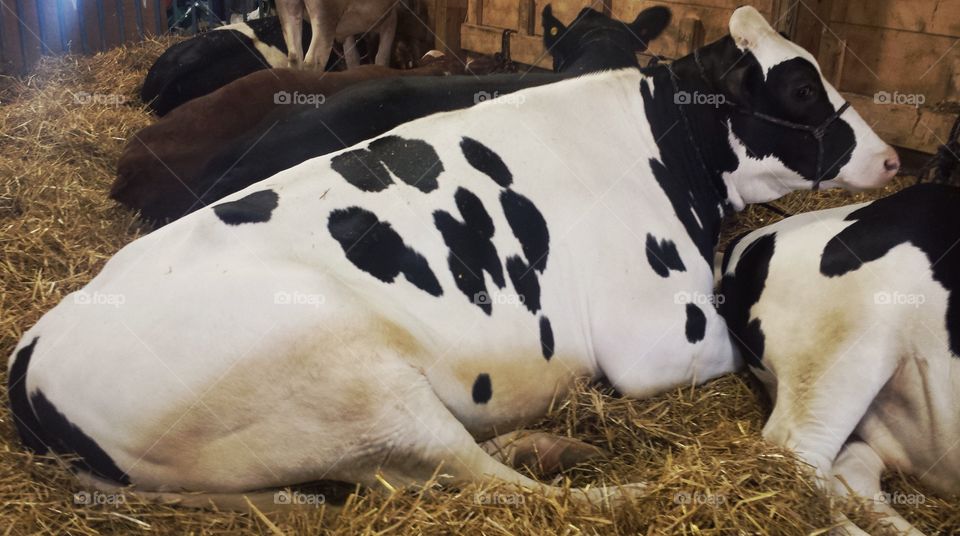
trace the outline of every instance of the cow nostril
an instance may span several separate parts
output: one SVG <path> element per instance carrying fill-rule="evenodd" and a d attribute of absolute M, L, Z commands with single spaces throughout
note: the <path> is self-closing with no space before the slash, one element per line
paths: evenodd
<path fill-rule="evenodd" d="M 894 158 L 889 158 L 884 161 L 884 168 L 888 171 L 895 171 L 899 170 L 900 166 L 900 162 L 898 157 L 892 157 Z"/>

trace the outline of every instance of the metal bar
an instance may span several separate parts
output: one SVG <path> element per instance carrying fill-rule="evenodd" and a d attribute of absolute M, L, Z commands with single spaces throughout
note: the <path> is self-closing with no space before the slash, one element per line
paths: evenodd
<path fill-rule="evenodd" d="M 65 11 L 64 0 L 57 0 L 57 13 L 59 33 L 60 33 L 61 49 L 64 52 L 68 52 L 70 47 L 65 18 Z"/>
<path fill-rule="evenodd" d="M 125 30 L 124 10 L 123 5 L 123 0 L 115 0 L 116 2 L 117 15 L 118 25 L 119 43 L 123 43 L 126 41 Z"/>
<path fill-rule="evenodd" d="M 142 8 L 141 4 L 139 0 L 133 0 L 133 2 L 135 13 L 135 20 L 139 38 L 141 40 L 145 37 L 144 30 Z"/>
<path fill-rule="evenodd" d="M 97 14 L 98 21 L 99 27 L 99 32 L 100 50 L 106 50 L 106 41 L 104 32 L 105 22 L 105 18 L 103 6 L 103 0 L 96 0 Z"/>
<path fill-rule="evenodd" d="M 84 11 L 84 0 L 77 0 L 77 13 L 81 39 L 81 47 L 84 54 L 90 54 L 90 48 L 88 43 L 87 26 Z"/>
<path fill-rule="evenodd" d="M 17 21 L 20 46 L 20 53 L 24 73 L 28 68 L 28 63 L 26 53 L 25 35 L 27 28 L 22 16 L 24 12 L 22 2 L 22 0 L 15 0 L 16 13 L 18 21 Z"/>
<path fill-rule="evenodd" d="M 40 42 L 40 53 L 43 54 L 45 47 L 49 52 L 50 48 L 46 45 L 46 32 L 44 22 L 44 10 L 40 4 L 40 0 L 35 0 L 35 7 L 37 15 L 37 22 L 38 34 Z"/>

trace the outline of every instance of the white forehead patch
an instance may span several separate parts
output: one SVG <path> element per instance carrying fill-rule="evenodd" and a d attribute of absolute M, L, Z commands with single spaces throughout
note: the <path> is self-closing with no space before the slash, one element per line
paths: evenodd
<path fill-rule="evenodd" d="M 761 70 L 765 80 L 769 71 L 778 64 L 797 57 L 805 59 L 815 66 L 819 74 L 819 67 L 814 57 L 806 50 L 778 34 L 757 10 L 749 6 L 745 6 L 736 10 L 731 17 L 729 24 L 730 34 L 738 48 L 743 52 L 750 51 L 761 66 Z"/>

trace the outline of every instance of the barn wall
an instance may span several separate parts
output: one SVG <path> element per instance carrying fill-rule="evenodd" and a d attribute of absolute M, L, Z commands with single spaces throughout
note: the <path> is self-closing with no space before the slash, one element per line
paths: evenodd
<path fill-rule="evenodd" d="M 0 72 L 11 74 L 26 74 L 42 55 L 57 54 L 65 52 L 88 53 L 104 50 L 126 42 L 136 41 L 165 30 L 163 0 L 0 0 Z"/>
<path fill-rule="evenodd" d="M 960 0 L 806 0 L 802 2 L 783 0 L 754 0 L 747 2 L 757 8 L 777 30 L 782 31 L 817 57 L 825 73 L 886 141 L 906 147 L 932 153 L 945 140 L 960 104 Z M 489 54 L 500 50 L 501 34 L 506 28 L 518 32 L 510 38 L 514 60 L 548 69 L 552 64 L 542 45 L 541 9 L 549 2 L 558 19 L 568 24 L 583 7 L 592 7 L 621 20 L 632 20 L 641 10 L 654 5 L 666 5 L 673 11 L 674 21 L 664 35 L 653 43 L 649 52 L 673 58 L 689 54 L 691 50 L 726 34 L 729 16 L 744 0 L 505 0 L 468 0 L 466 21 L 461 28 L 462 47 L 469 51 Z M 920 96 L 924 101 L 919 105 L 882 102 L 887 93 L 891 100 Z"/>

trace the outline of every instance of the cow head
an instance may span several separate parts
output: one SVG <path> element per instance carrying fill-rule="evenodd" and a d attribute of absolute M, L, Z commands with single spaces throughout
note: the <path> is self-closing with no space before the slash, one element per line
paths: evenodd
<path fill-rule="evenodd" d="M 608 17 L 600 12 L 590 8 L 584 8 L 570 25 L 566 26 L 553 16 L 551 5 L 547 4 L 542 11 L 542 22 L 545 48 L 554 57 L 554 72 L 578 73 L 637 66 L 636 53 L 646 50 L 650 41 L 658 37 L 671 21 L 671 11 L 661 5 L 643 10 L 632 23 L 625 23 Z"/>
<path fill-rule="evenodd" d="M 896 152 L 879 138 L 853 108 L 844 109 L 845 99 L 823 77 L 812 55 L 776 32 L 753 7 L 742 7 L 734 12 L 729 23 L 730 35 L 700 50 L 698 55 L 677 61 L 678 69 L 685 71 L 684 78 L 698 79 L 711 85 L 706 91 L 717 91 L 714 102 L 728 128 L 729 142 L 737 158 L 736 167 L 723 173 L 730 200 L 737 209 L 746 203 L 769 201 L 794 190 L 837 186 L 855 190 L 879 187 L 894 177 L 900 165 Z"/>

